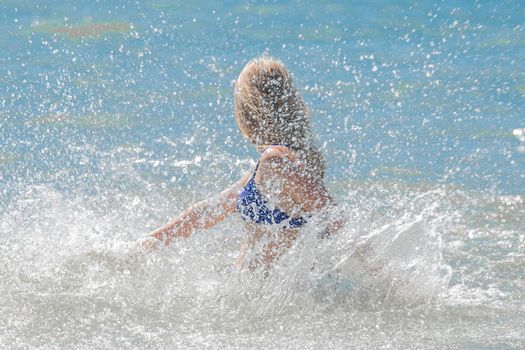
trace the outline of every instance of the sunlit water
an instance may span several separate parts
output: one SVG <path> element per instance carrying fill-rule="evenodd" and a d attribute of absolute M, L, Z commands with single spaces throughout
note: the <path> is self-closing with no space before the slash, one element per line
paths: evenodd
<path fill-rule="evenodd" d="M 525 4 L 521 1 L 440 2 L 381 1 L 344 3 L 326 2 L 217 3 L 196 1 L 180 4 L 164 1 L 93 3 L 30 2 L 5 0 L 0 3 L 0 348 L 226 348 L 413 348 L 506 349 L 525 348 Z M 318 240 L 325 224 L 320 219 L 310 222 L 293 248 L 281 258 L 268 277 L 236 269 L 232 264 L 244 235 L 240 218 L 234 215 L 218 226 L 153 254 L 138 253 L 136 242 L 189 204 L 221 190 L 254 166 L 257 154 L 237 132 L 233 116 L 233 81 L 249 58 L 268 53 L 285 61 L 312 112 L 317 141 L 328 162 L 327 184 L 340 206 L 330 216 L 346 218 L 347 224 L 334 238 Z"/>

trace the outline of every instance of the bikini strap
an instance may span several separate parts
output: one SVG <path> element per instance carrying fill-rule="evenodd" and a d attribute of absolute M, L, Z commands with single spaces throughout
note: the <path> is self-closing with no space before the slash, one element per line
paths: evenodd
<path fill-rule="evenodd" d="M 256 164 L 256 168 L 255 166 L 252 176 L 249 181 L 249 182 L 253 181 L 256 175 L 256 171 L 257 172 L 260 161 L 259 159 Z"/>

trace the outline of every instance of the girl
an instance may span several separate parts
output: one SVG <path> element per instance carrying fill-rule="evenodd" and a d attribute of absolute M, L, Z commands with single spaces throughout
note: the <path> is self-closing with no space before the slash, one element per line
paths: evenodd
<path fill-rule="evenodd" d="M 260 251 L 248 262 L 248 267 L 252 270 L 259 268 L 267 270 L 278 257 L 291 247 L 300 232 L 300 228 L 310 220 L 312 214 L 328 207 L 333 202 L 324 185 L 325 164 L 323 157 L 313 145 L 309 112 L 300 95 L 293 85 L 291 77 L 283 64 L 277 60 L 267 57 L 262 57 L 250 61 L 244 68 L 235 83 L 235 118 L 240 131 L 257 149 L 262 154 L 254 169 L 232 186 L 213 198 L 196 204 L 182 212 L 170 222 L 152 233 L 150 238 L 142 243 L 146 248 L 153 249 L 161 242 L 168 246 L 175 237 L 188 237 L 197 229 L 210 228 L 225 219 L 230 213 L 239 212 L 246 224 L 249 237 L 242 246 L 236 265 L 243 266 L 246 253 L 255 242 L 259 242 Z"/>

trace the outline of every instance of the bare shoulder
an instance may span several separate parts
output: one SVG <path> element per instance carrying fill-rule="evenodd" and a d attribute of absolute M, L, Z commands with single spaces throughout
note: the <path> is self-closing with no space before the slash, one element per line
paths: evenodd
<path fill-rule="evenodd" d="M 262 163 L 269 161 L 276 160 L 281 160 L 296 161 L 297 157 L 291 148 L 283 145 L 273 146 L 269 147 L 262 153 L 260 161 Z"/>
<path fill-rule="evenodd" d="M 288 147 L 278 145 L 280 146 L 272 146 L 267 148 L 261 155 L 257 180 L 266 178 L 267 179 L 276 176 L 282 176 L 290 180 L 292 178 L 296 175 L 299 169 L 296 153 Z"/>

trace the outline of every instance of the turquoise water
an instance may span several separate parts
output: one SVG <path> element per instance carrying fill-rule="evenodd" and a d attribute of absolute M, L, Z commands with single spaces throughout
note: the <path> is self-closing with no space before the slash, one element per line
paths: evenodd
<path fill-rule="evenodd" d="M 0 2 L 0 289 L 0 344 L 5 348 L 74 348 L 269 347 L 315 348 L 321 345 L 337 348 L 426 348 L 501 349 L 525 347 L 525 261 L 525 70 L 525 3 L 518 1 L 235 2 L 43 2 L 5 0 Z M 312 239 L 320 226 L 312 225 L 267 281 L 231 268 L 244 234 L 238 217 L 154 255 L 134 257 L 134 242 L 188 205 L 222 189 L 253 167 L 257 152 L 238 134 L 233 116 L 233 82 L 248 59 L 267 53 L 284 61 L 312 112 L 317 141 L 328 162 L 327 185 L 340 204 L 340 212 L 349 222 L 339 237 L 328 243 Z M 355 258 L 362 249 L 366 252 L 365 262 Z"/>

